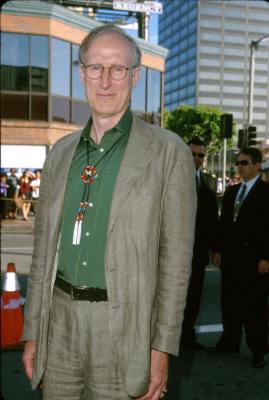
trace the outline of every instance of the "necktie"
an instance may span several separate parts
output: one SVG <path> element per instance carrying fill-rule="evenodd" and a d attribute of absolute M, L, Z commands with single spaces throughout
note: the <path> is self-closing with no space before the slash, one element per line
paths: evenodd
<path fill-rule="evenodd" d="M 234 220 L 235 222 L 238 216 L 239 212 L 239 211 L 244 200 L 245 195 L 247 187 L 246 183 L 245 185 L 244 183 L 239 194 L 238 198 L 236 200 L 234 208 Z"/>

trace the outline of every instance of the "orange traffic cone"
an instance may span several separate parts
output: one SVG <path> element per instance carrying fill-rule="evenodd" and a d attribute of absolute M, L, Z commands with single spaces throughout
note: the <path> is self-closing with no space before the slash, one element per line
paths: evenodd
<path fill-rule="evenodd" d="M 23 315 L 21 306 L 24 302 L 24 300 L 21 296 L 19 290 L 19 284 L 16 273 L 15 264 L 13 263 L 8 263 L 4 281 L 3 289 L 1 299 L 1 349 L 7 349 L 11 348 L 14 349 L 22 347 L 21 343 L 21 339 L 23 331 Z"/>

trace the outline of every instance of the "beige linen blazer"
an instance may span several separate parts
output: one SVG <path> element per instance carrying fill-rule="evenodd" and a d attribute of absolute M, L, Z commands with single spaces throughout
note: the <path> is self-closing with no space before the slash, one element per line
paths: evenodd
<path fill-rule="evenodd" d="M 105 270 L 108 294 L 109 312 L 109 333 L 126 391 L 130 396 L 137 396 L 145 393 L 148 387 L 150 370 L 150 352 L 152 348 L 175 355 L 178 353 L 179 340 L 191 265 L 196 207 L 196 196 L 193 159 L 189 149 L 177 135 L 155 126 L 149 125 L 133 116 L 133 122 L 128 142 L 117 179 L 112 200 L 107 236 L 105 255 Z M 63 138 L 57 142 L 49 153 L 44 165 L 35 225 L 34 249 L 28 284 L 25 318 L 24 340 L 37 340 L 34 374 L 32 385 L 34 389 L 40 382 L 46 366 L 47 354 L 47 340 L 50 310 L 57 267 L 57 249 L 66 183 L 70 164 L 81 134 L 80 130 Z"/>

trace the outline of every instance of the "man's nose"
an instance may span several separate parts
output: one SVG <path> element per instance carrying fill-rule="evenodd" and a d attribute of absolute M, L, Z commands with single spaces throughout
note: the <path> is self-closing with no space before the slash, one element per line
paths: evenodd
<path fill-rule="evenodd" d="M 110 71 L 108 68 L 104 68 L 102 71 L 102 73 L 100 79 L 100 84 L 102 88 L 106 88 L 110 86 L 111 82 L 111 78 Z"/>

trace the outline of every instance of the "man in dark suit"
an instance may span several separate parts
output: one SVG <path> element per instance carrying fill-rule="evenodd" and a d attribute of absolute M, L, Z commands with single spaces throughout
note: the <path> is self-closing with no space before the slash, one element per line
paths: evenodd
<path fill-rule="evenodd" d="M 194 325 L 196 319 L 198 315 L 201 299 L 203 285 L 206 265 L 208 265 L 210 252 L 214 250 L 214 241 L 216 237 L 216 233 L 218 221 L 218 208 L 216 194 L 210 189 L 207 175 L 201 171 L 206 153 L 206 149 L 204 143 L 198 138 L 194 138 L 188 143 L 192 153 L 196 170 L 197 208 L 195 227 L 195 239 L 193 251 L 192 269 L 183 321 L 181 340 L 182 347 L 194 350 L 201 350 L 205 347 L 196 340 Z"/>
<path fill-rule="evenodd" d="M 265 356 L 268 351 L 268 311 L 267 300 L 268 296 L 269 260 L 269 184 L 261 180 L 259 173 L 262 157 L 260 151 L 254 148 L 245 148 L 240 151 L 237 160 L 238 171 L 242 179 L 242 184 L 228 187 L 224 195 L 220 223 L 220 232 L 219 253 L 215 254 L 214 261 L 221 269 L 221 304 L 223 332 L 216 346 L 206 349 L 212 353 L 239 353 L 243 327 L 246 335 L 246 342 L 253 355 L 253 364 L 259 368 L 264 366 L 266 362 Z"/>

